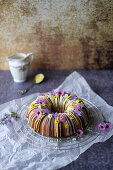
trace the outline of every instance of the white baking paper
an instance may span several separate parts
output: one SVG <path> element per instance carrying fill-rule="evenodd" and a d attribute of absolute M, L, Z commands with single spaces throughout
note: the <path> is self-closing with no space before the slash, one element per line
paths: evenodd
<path fill-rule="evenodd" d="M 65 150 L 56 150 L 43 148 L 39 149 L 35 148 L 24 140 L 24 138 L 19 138 L 19 137 L 15 132 L 12 124 L 16 122 L 12 122 L 11 124 L 5 125 L 4 126 L 0 125 L 0 169 L 3 170 L 21 170 L 19 169 L 29 170 L 33 169 L 38 170 L 46 170 L 57 169 L 62 167 L 70 163 L 78 158 L 80 154 L 87 150 L 89 147 L 95 143 L 99 142 L 103 142 L 110 138 L 113 134 L 113 129 L 108 133 L 102 133 L 93 141 L 87 145 L 86 145 L 82 147 L 73 149 Z M 84 98 L 88 100 L 97 106 L 103 114 L 105 118 L 113 124 L 113 107 L 109 105 L 99 96 L 94 92 L 92 90 L 89 86 L 86 81 L 80 74 L 75 71 L 73 73 L 68 76 L 65 80 L 57 89 L 62 89 L 66 91 L 71 91 L 75 92 L 78 96 Z M 23 104 L 24 103 L 35 97 L 39 95 L 39 93 L 36 93 L 29 96 L 11 101 L 0 105 L 0 119 L 3 115 L 3 113 L 10 113 L 12 110 L 16 112 Z M 15 123 L 18 124 L 18 121 Z"/>

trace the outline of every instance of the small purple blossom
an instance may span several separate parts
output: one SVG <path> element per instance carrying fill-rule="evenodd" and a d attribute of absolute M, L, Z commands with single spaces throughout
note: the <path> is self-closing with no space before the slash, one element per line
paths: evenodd
<path fill-rule="evenodd" d="M 66 94 L 71 95 L 73 94 L 73 91 L 70 91 Z"/>
<path fill-rule="evenodd" d="M 9 123 L 11 123 L 11 120 L 9 120 Z"/>
<path fill-rule="evenodd" d="M 7 113 L 4 113 L 4 117 L 8 115 Z"/>
<path fill-rule="evenodd" d="M 54 113 L 53 111 L 52 113 L 55 120 L 57 116 L 58 118 L 57 112 Z"/>
<path fill-rule="evenodd" d="M 73 109 L 77 111 L 80 107 L 80 106 L 75 104 L 73 108 L 75 108 Z"/>
<path fill-rule="evenodd" d="M 41 104 L 40 100 L 39 99 L 35 102 L 38 104 Z"/>
<path fill-rule="evenodd" d="M 47 115 L 50 114 L 50 109 L 49 111 L 46 107 L 46 110 L 43 112 Z"/>
<path fill-rule="evenodd" d="M 61 88 L 61 90 L 58 90 L 56 93 L 57 95 L 62 96 L 65 94 L 65 90 L 64 92 Z"/>
<path fill-rule="evenodd" d="M 51 95 L 55 95 L 55 91 L 53 90 L 51 91 L 50 92 Z"/>
<path fill-rule="evenodd" d="M 81 129 L 77 129 L 76 131 L 76 135 L 79 137 L 82 137 L 83 135 L 83 131 Z"/>
<path fill-rule="evenodd" d="M 105 124 L 101 123 L 98 125 L 98 129 L 101 131 L 104 131 L 105 129 Z"/>
<path fill-rule="evenodd" d="M 111 123 L 106 123 L 104 124 L 105 128 L 105 131 L 108 132 L 112 129 L 112 127 Z"/>
<path fill-rule="evenodd" d="M 4 124 L 7 124 L 9 122 L 6 120 L 5 119 Z"/>
<path fill-rule="evenodd" d="M 75 113 L 77 116 L 81 116 L 81 111 L 77 110 L 77 112 Z"/>
<path fill-rule="evenodd" d="M 84 106 L 82 103 L 80 106 L 81 110 Z"/>
<path fill-rule="evenodd" d="M 72 100 L 77 100 L 78 98 L 75 94 L 72 96 Z"/>
<path fill-rule="evenodd" d="M 15 116 L 14 120 L 17 121 L 18 120 Z"/>
<path fill-rule="evenodd" d="M 20 117 L 16 114 L 18 113 L 12 112 L 10 113 L 12 114 L 9 114 L 5 113 L 3 118 L 0 120 L 0 124 L 2 125 L 6 124 L 5 125 L 9 123 L 11 123 L 11 121 L 12 117 L 15 121 L 16 120 Z"/>

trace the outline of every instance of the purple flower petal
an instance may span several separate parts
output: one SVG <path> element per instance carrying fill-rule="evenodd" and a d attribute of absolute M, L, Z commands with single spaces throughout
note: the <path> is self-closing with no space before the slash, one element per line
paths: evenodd
<path fill-rule="evenodd" d="M 98 129 L 101 131 L 104 131 L 105 129 L 105 124 L 101 123 L 98 125 Z"/>
<path fill-rule="evenodd" d="M 79 98 L 75 95 L 73 95 L 72 98 L 72 100 L 77 100 Z"/>
<path fill-rule="evenodd" d="M 55 91 L 53 90 L 51 91 L 50 92 L 51 95 L 55 95 Z"/>
<path fill-rule="evenodd" d="M 73 91 L 70 91 L 66 94 L 71 95 L 73 94 Z"/>
<path fill-rule="evenodd" d="M 15 116 L 14 120 L 17 121 L 18 120 Z"/>
<path fill-rule="evenodd" d="M 7 124 L 9 122 L 6 120 L 5 119 L 4 124 Z"/>
<path fill-rule="evenodd" d="M 11 120 L 9 120 L 9 123 L 11 123 Z"/>
<path fill-rule="evenodd" d="M 111 123 L 106 123 L 104 124 L 105 128 L 105 131 L 108 132 L 112 129 L 112 127 Z"/>
<path fill-rule="evenodd" d="M 61 122 L 65 122 L 66 120 L 66 116 L 63 114 L 61 114 L 60 118 L 59 118 Z"/>
<path fill-rule="evenodd" d="M 57 116 L 58 118 L 57 112 L 54 113 L 53 111 L 52 113 L 55 120 Z"/>
<path fill-rule="evenodd" d="M 62 96 L 65 94 L 65 90 L 64 92 L 61 88 L 61 90 L 58 90 L 56 93 L 57 95 Z"/>
<path fill-rule="evenodd" d="M 82 137 L 83 135 L 83 131 L 81 129 L 77 129 L 76 134 L 78 137 Z"/>
<path fill-rule="evenodd" d="M 43 112 L 47 115 L 50 114 L 50 109 L 49 111 L 46 107 L 46 110 Z"/>
<path fill-rule="evenodd" d="M 81 116 L 81 111 L 77 110 L 77 112 L 75 113 L 77 116 Z"/>
<path fill-rule="evenodd" d="M 84 106 L 82 103 L 80 106 L 81 110 Z"/>
<path fill-rule="evenodd" d="M 40 117 L 42 113 L 40 108 L 36 109 L 35 110 L 34 116 L 38 118 L 39 117 Z"/>
<path fill-rule="evenodd" d="M 46 98 L 40 98 L 38 99 L 37 99 L 36 103 L 38 104 L 42 104 L 42 103 L 46 104 L 47 102 Z"/>

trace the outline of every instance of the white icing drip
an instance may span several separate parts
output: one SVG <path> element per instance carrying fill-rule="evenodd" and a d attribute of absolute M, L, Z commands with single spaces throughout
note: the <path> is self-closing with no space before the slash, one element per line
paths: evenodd
<path fill-rule="evenodd" d="M 59 112 L 62 112 L 62 100 L 63 96 L 60 96 L 59 103 Z"/>
<path fill-rule="evenodd" d="M 33 121 L 35 117 L 33 114 L 31 118 L 32 119 L 31 124 L 31 128 L 33 124 Z"/>
<path fill-rule="evenodd" d="M 46 131 L 46 135 L 49 136 L 50 125 L 51 119 L 52 118 L 48 118 L 47 121 Z"/>
<path fill-rule="evenodd" d="M 31 118 L 32 114 L 33 115 L 32 111 L 31 111 L 28 118 L 28 124 L 30 122 Z"/>
<path fill-rule="evenodd" d="M 50 99 L 54 107 L 55 104 L 55 101 L 53 95 L 49 94 L 48 96 Z"/>
<path fill-rule="evenodd" d="M 71 109 L 74 110 L 74 108 L 69 106 L 73 105 L 71 104 L 75 104 L 77 103 L 73 100 L 69 100 L 66 104 L 66 105 L 65 109 L 71 111 Z"/>
<path fill-rule="evenodd" d="M 70 128 L 71 134 L 72 132 L 72 128 L 70 123 L 66 115 L 66 120 L 65 124 L 69 124 L 69 127 L 68 129 L 67 127 L 66 130 L 66 136 L 67 136 L 71 135 L 69 133 L 69 128 Z"/>
<path fill-rule="evenodd" d="M 52 137 L 54 134 L 54 118 L 52 118 L 52 122 L 51 127 Z"/>
<path fill-rule="evenodd" d="M 43 134 L 44 128 L 46 121 L 47 117 L 48 116 L 44 117 L 42 125 L 42 136 Z"/>

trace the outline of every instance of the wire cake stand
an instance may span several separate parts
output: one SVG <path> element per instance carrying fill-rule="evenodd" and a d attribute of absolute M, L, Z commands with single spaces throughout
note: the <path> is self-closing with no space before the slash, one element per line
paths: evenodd
<path fill-rule="evenodd" d="M 80 147 L 87 145 L 96 139 L 100 134 L 100 133 L 98 130 L 98 124 L 101 122 L 103 122 L 103 118 L 101 113 L 100 112 L 100 111 L 94 104 L 83 98 L 82 99 L 90 111 L 90 117 L 89 124 L 87 128 L 84 132 L 84 136 L 81 138 L 79 138 L 75 135 L 65 138 L 60 138 L 46 137 L 41 135 L 33 130 L 28 124 L 28 122 L 26 118 L 27 110 L 33 100 L 37 99 L 36 98 L 32 98 L 27 102 L 22 105 L 18 110 L 17 113 L 20 117 L 20 118 L 17 122 L 13 124 L 13 127 L 15 131 L 19 136 L 22 140 L 23 139 L 31 145 L 37 148 L 55 149 L 65 150 L 72 149 Z"/>

